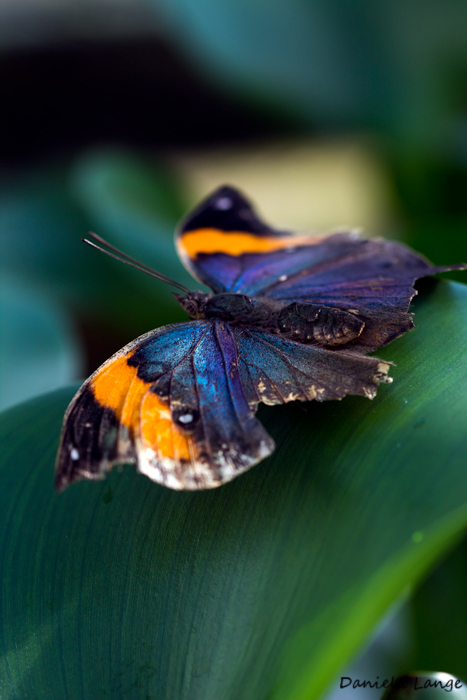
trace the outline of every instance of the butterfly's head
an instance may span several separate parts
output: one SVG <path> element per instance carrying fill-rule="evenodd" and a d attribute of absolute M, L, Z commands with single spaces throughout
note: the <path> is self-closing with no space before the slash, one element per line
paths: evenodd
<path fill-rule="evenodd" d="M 181 294 L 173 291 L 174 296 L 191 319 L 200 319 L 205 317 L 206 304 L 211 295 L 200 291 L 190 291 L 186 294 Z"/>

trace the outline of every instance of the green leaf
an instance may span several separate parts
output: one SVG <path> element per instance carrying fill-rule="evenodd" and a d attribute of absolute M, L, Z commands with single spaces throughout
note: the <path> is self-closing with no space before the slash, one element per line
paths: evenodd
<path fill-rule="evenodd" d="M 414 650 L 414 657 L 411 668 L 442 669 L 454 674 L 459 678 L 467 679 L 467 601 L 466 597 L 467 583 L 467 540 L 463 539 L 463 543 L 446 557 L 442 559 L 414 595 L 411 602 L 411 610 L 413 618 L 412 635 Z"/>
<path fill-rule="evenodd" d="M 152 483 L 129 467 L 113 473 L 102 483 L 80 482 L 58 496 L 53 493 L 53 463 L 61 418 L 73 391 L 64 389 L 13 409 L 2 416 L 3 445 L 1 450 L 0 561 L 3 583 L 0 667 L 2 690 L 7 697 L 91 698 L 96 697 L 172 700 L 307 700 L 319 698 L 344 665 L 354 655 L 390 604 L 409 586 L 417 582 L 438 557 L 458 540 L 467 524 L 466 422 L 467 418 L 467 287 L 442 281 L 428 286 L 416 306 L 416 329 L 378 354 L 395 362 L 393 385 L 381 387 L 374 402 L 352 396 L 341 402 L 262 408 L 259 416 L 278 443 L 273 456 L 230 484 L 210 492 L 174 493 Z"/>

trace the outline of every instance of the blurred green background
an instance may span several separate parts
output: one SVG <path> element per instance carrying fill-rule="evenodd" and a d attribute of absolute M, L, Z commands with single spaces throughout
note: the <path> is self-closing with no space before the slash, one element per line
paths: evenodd
<path fill-rule="evenodd" d="M 366 234 L 399 238 L 441 265 L 467 260 L 467 6 L 464 0 L 160 0 L 6 0 L 0 4 L 0 59 L 3 82 L 0 201 L 0 407 L 6 407 L 85 377 L 118 348 L 149 329 L 185 318 L 167 287 L 84 246 L 79 239 L 92 229 L 134 256 L 186 285 L 196 286 L 176 258 L 172 233 L 180 217 L 206 193 L 225 182 L 242 188 L 272 225 L 320 231 L 346 226 L 364 228 Z M 466 556 L 465 544 L 434 572 L 417 594 L 407 600 L 359 662 L 365 669 L 388 668 L 411 659 L 416 666 L 444 670 L 453 647 L 467 654 Z M 442 624 L 445 619 L 456 620 L 453 631 Z M 449 278 L 463 280 L 462 273 L 452 273 Z"/>

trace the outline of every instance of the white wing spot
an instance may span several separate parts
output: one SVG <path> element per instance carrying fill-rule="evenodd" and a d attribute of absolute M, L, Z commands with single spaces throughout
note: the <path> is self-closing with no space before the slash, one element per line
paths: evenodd
<path fill-rule="evenodd" d="M 180 415 L 179 420 L 180 422 L 186 424 L 191 423 L 193 420 L 193 415 L 191 414 L 185 414 L 181 416 Z"/>
<path fill-rule="evenodd" d="M 230 209 L 232 206 L 232 200 L 228 197 L 221 197 L 215 202 L 215 206 L 217 209 L 224 210 Z"/>
<path fill-rule="evenodd" d="M 286 281 L 288 278 L 288 276 L 287 275 L 283 275 L 279 277 L 279 281 L 282 282 Z"/>
<path fill-rule="evenodd" d="M 363 391 L 365 396 L 370 399 L 373 399 L 376 394 L 376 390 L 374 388 L 364 387 L 363 386 Z"/>
<path fill-rule="evenodd" d="M 73 461 L 77 461 L 79 458 L 79 453 L 78 451 L 74 446 L 71 450 L 70 454 L 71 458 Z"/>
<path fill-rule="evenodd" d="M 288 396 L 285 397 L 284 401 L 287 402 L 293 401 L 297 400 L 301 398 L 301 396 L 299 393 L 291 391 Z"/>

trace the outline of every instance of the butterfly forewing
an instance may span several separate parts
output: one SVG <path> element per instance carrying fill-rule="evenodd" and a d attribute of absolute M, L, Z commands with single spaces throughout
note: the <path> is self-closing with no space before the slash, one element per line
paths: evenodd
<path fill-rule="evenodd" d="M 275 444 L 254 416 L 242 389 L 238 367 L 237 347 L 229 328 L 217 321 L 199 321 L 158 329 L 133 342 L 104 364 L 83 386 L 71 404 L 66 416 L 57 465 L 56 484 L 59 490 L 82 477 L 100 479 L 114 463 L 135 462 L 138 470 L 157 482 L 174 489 L 201 489 L 212 488 L 228 481 L 257 463 L 273 451 Z"/>
<path fill-rule="evenodd" d="M 418 278 L 453 269 L 465 269 L 465 264 L 435 267 L 423 257 L 398 242 L 375 239 L 364 240 L 355 232 L 336 233 L 330 236 L 297 236 L 270 228 L 259 219 L 248 202 L 232 188 L 224 187 L 212 195 L 198 208 L 196 216 L 187 220 L 178 235 L 178 246 L 184 261 L 193 273 L 216 292 L 227 291 L 289 303 L 299 301 L 352 312 L 365 323 L 365 328 L 354 343 L 357 352 L 365 353 L 383 346 L 414 327 L 408 309 L 415 292 L 413 285 Z M 241 212 L 250 225 L 245 231 L 242 245 L 238 245 L 240 218 L 237 211 Z M 210 224 L 210 236 L 206 235 L 205 221 Z M 231 209 L 225 209 L 227 202 L 231 202 Z M 235 222 L 236 229 L 231 228 L 231 222 Z"/>

